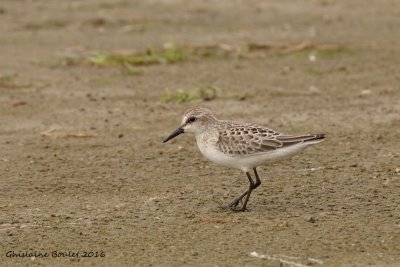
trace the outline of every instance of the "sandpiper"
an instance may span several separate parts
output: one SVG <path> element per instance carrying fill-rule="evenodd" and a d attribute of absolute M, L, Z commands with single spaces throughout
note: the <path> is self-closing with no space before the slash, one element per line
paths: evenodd
<path fill-rule="evenodd" d="M 289 157 L 298 153 L 309 146 L 320 142 L 325 138 L 323 134 L 289 135 L 259 125 L 233 121 L 217 119 L 208 109 L 200 107 L 196 107 L 187 111 L 183 116 L 180 126 L 163 141 L 164 143 L 181 134 L 186 132 L 194 134 L 197 142 L 198 148 L 205 157 L 217 164 L 242 170 L 246 174 L 249 181 L 249 186 L 248 190 L 235 199 L 225 207 L 229 208 L 235 211 L 245 211 L 252 191 L 260 185 L 261 181 L 257 172 L 256 168 L 267 163 Z M 255 182 L 251 176 L 250 171 L 253 171 L 255 176 Z M 237 206 L 242 203 L 241 207 Z"/>

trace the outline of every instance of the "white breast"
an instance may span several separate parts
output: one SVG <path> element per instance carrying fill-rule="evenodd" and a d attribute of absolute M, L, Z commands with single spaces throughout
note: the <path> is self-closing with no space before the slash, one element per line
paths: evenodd
<path fill-rule="evenodd" d="M 218 150 L 217 151 L 218 133 L 208 133 L 206 134 L 200 134 L 196 136 L 196 139 L 198 147 L 202 154 L 208 159 L 220 165 L 221 165 L 234 168 L 240 168 L 237 164 L 238 158 L 225 154 Z"/>

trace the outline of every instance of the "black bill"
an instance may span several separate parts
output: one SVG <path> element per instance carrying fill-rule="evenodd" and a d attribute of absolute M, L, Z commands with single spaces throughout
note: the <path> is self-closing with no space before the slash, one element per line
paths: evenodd
<path fill-rule="evenodd" d="M 185 132 L 184 131 L 181 127 L 179 127 L 164 140 L 163 143 L 167 143 L 166 142 L 181 134 Z"/>

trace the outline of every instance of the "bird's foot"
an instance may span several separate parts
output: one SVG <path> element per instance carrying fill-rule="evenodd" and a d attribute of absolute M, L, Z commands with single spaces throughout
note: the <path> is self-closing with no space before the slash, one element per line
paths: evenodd
<path fill-rule="evenodd" d="M 241 212 L 250 211 L 245 207 L 235 207 L 230 209 L 232 210 L 230 211 L 237 212 Z"/>
<path fill-rule="evenodd" d="M 234 199 L 232 202 L 225 206 L 230 209 L 238 208 L 236 207 L 240 204 L 239 203 L 243 204 L 242 202 L 242 198 L 244 197 L 241 197 Z"/>
<path fill-rule="evenodd" d="M 248 209 L 244 206 L 242 201 L 243 197 L 238 197 L 240 198 L 237 198 L 233 201 L 227 205 L 221 206 L 221 208 L 228 210 L 228 209 L 235 212 L 239 212 L 248 211 Z M 239 203 L 243 206 L 238 207 Z"/>

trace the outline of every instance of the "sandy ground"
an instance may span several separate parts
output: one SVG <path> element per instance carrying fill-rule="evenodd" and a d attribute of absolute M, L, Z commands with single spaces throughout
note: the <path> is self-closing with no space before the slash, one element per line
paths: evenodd
<path fill-rule="evenodd" d="M 94 1 L 25 1 L 3 0 L 0 4 L 0 254 L 2 266 L 341 266 L 400 266 L 400 94 L 399 49 L 400 1 L 327 0 L 271 1 Z M 222 168 L 207 161 L 198 151 L 193 137 L 185 135 L 166 145 L 160 142 L 178 125 L 182 112 L 195 105 L 203 105 L 213 110 L 218 117 L 259 123 L 289 133 L 325 132 L 328 138 L 322 143 L 289 160 L 260 168 L 262 184 L 253 194 L 249 204 L 250 212 L 238 213 L 225 211 L 219 208 L 247 188 L 247 178 L 239 171 Z M 102 51 L 160 48 L 166 42 L 197 46 L 223 44 L 236 47 L 252 43 L 284 43 L 341 44 L 345 51 L 319 54 L 309 50 L 291 53 L 266 52 L 261 56 L 202 58 L 171 64 L 159 64 L 136 67 L 139 72 L 132 76 L 119 66 L 96 67 L 90 64 L 76 64 L 75 60 Z M 211 101 L 164 102 L 165 92 L 181 89 L 192 92 L 209 85 L 218 88 L 218 97 Z M 7 257 L 8 252 L 50 253 L 49 257 Z M 52 251 L 60 253 L 77 252 L 79 256 L 53 257 Z"/>

